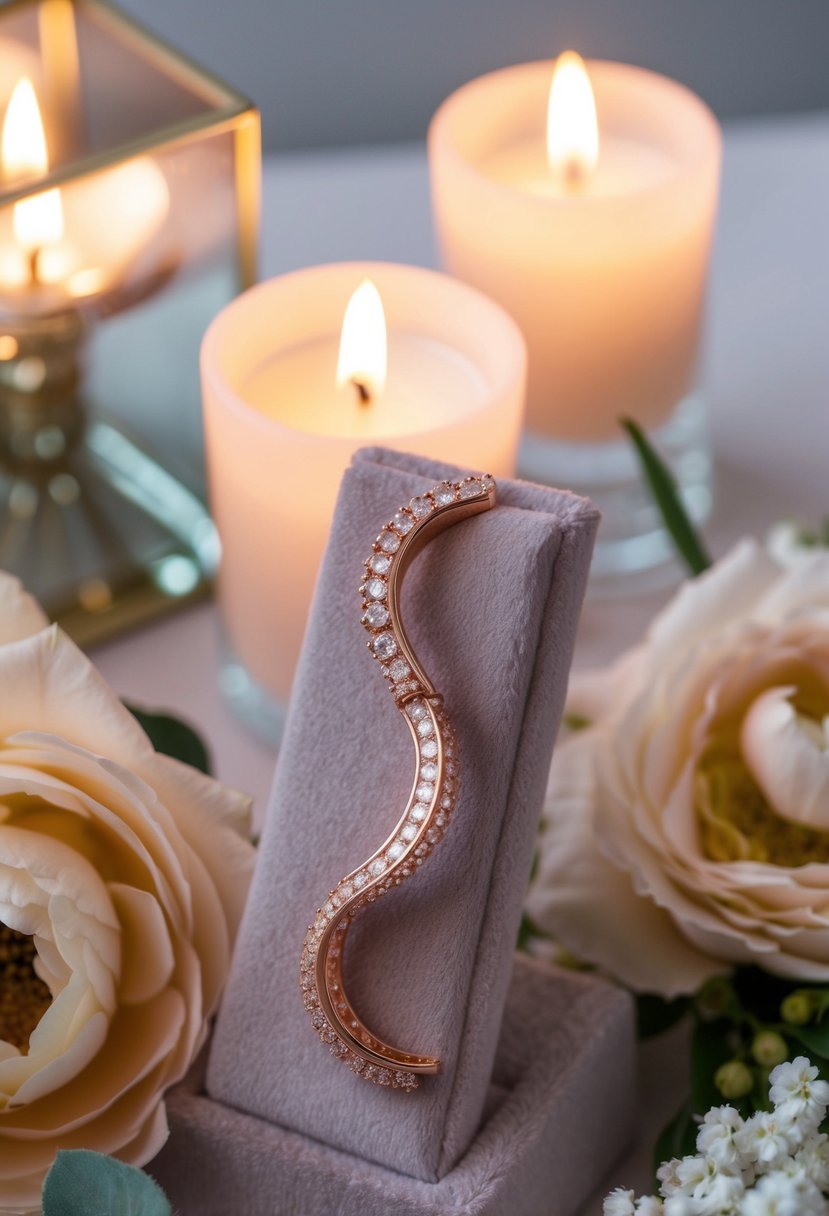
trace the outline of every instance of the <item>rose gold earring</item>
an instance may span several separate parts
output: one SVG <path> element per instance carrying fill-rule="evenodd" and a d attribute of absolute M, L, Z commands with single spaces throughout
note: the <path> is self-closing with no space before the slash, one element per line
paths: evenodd
<path fill-rule="evenodd" d="M 456 802 L 458 787 L 457 744 L 443 708 L 443 702 L 414 655 L 400 617 L 401 584 L 408 566 L 428 541 L 448 527 L 495 506 L 495 483 L 490 476 L 440 484 L 399 510 L 374 543 L 360 588 L 363 599 L 362 622 L 371 635 L 368 647 L 381 666 L 397 706 L 403 715 L 414 742 L 416 770 L 412 790 L 400 820 L 382 845 L 365 862 L 340 881 L 320 907 L 306 935 L 301 958 L 300 981 L 304 1005 L 322 1042 L 358 1076 L 380 1085 L 411 1090 L 418 1086 L 418 1076 L 438 1073 L 439 1059 L 393 1048 L 368 1030 L 355 1012 L 344 990 L 342 971 L 343 951 L 350 923 L 361 909 L 417 873 L 442 837 Z"/>

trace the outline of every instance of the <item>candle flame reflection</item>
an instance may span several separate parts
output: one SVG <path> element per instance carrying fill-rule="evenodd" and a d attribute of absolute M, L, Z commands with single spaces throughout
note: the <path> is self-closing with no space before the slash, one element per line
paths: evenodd
<path fill-rule="evenodd" d="M 547 145 L 548 161 L 552 171 L 563 176 L 569 185 L 578 186 L 595 169 L 599 154 L 599 137 L 595 100 L 585 63 L 575 51 L 565 51 L 556 62 L 549 95 L 547 122 Z"/>
<path fill-rule="evenodd" d="M 47 173 L 49 165 L 46 141 L 38 103 L 31 80 L 24 76 L 16 85 L 9 102 L 3 123 L 1 144 L 3 177 L 6 181 L 30 177 L 41 177 Z M 59 189 L 51 189 L 16 202 L 13 212 L 13 228 L 15 237 L 25 249 L 32 251 L 59 241 L 63 233 L 63 213 Z"/>
<path fill-rule="evenodd" d="M 378 290 L 371 280 L 365 279 L 352 294 L 345 311 L 342 328 L 337 369 L 337 387 L 350 383 L 355 386 L 363 404 L 381 394 L 385 385 L 387 362 L 387 334 L 382 300 Z"/>

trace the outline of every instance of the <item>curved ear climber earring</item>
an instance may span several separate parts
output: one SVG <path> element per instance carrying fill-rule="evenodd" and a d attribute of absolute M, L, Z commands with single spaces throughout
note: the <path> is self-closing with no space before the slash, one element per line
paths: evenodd
<path fill-rule="evenodd" d="M 376 539 L 364 574 L 362 622 L 371 635 L 368 646 L 381 668 L 412 736 L 415 750 L 415 776 L 411 793 L 401 818 L 378 850 L 332 889 L 308 930 L 302 951 L 300 981 L 304 1005 L 322 1042 L 357 1075 L 376 1084 L 409 1090 L 417 1088 L 419 1076 L 438 1073 L 439 1059 L 393 1048 L 368 1030 L 353 1009 L 343 986 L 342 963 L 345 940 L 352 920 L 361 909 L 417 873 L 443 835 L 456 802 L 458 786 L 457 746 L 440 697 L 413 653 L 400 617 L 401 582 L 412 560 L 432 538 L 450 526 L 495 506 L 495 483 L 490 476 L 453 483 L 443 482 L 399 511 Z"/>

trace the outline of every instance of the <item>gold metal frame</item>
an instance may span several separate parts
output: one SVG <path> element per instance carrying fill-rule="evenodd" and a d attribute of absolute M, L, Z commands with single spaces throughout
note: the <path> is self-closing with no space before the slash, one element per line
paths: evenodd
<path fill-rule="evenodd" d="M 161 125 L 138 138 L 125 140 L 105 152 L 78 156 L 69 163 L 59 164 L 33 185 L 0 189 L 0 206 L 4 207 L 51 187 L 61 186 L 142 155 L 159 154 L 183 148 L 204 138 L 228 133 L 233 139 L 237 232 L 237 287 L 240 292 L 253 284 L 257 277 L 258 233 L 261 187 L 261 137 L 259 112 L 249 99 L 106 0 L 71 0 L 72 8 L 118 40 L 126 48 L 206 103 L 204 111 L 184 120 Z M 212 585 L 206 577 L 191 594 L 175 597 L 163 594 L 148 576 L 123 589 L 110 604 L 94 614 L 78 607 L 60 615 L 59 622 L 81 645 L 90 646 L 170 612 L 186 606 L 212 592 Z M 20 10 L 37 10 L 42 0 L 7 0 L 0 9 L 0 21 Z"/>

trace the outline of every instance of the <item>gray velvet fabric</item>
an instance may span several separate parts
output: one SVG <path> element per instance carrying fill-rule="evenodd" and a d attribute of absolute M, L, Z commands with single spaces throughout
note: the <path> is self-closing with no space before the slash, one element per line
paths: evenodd
<path fill-rule="evenodd" d="M 500 483 L 497 509 L 450 529 L 427 546 L 407 576 L 402 612 L 415 650 L 445 701 L 460 741 L 462 792 L 447 837 L 416 878 L 358 917 L 350 934 L 346 966 L 348 992 L 370 1028 L 400 1048 L 440 1055 L 444 1071 L 411 1095 L 368 1085 L 331 1058 L 312 1032 L 298 993 L 298 960 L 305 929 L 330 889 L 380 844 L 405 805 L 415 770 L 410 737 L 366 648 L 356 588 L 374 536 L 400 505 L 458 470 L 372 448 L 359 453 L 344 477 L 302 654 L 256 872 L 211 1053 L 207 1085 L 213 1099 L 428 1183 L 447 1175 L 467 1150 L 481 1119 L 492 1069 L 544 785 L 563 700 L 597 518 L 591 505 L 568 494 L 516 482 Z"/>
<path fill-rule="evenodd" d="M 436 1183 L 418 1181 L 203 1097 L 198 1072 L 168 1097 L 171 1137 L 162 1153 L 149 1167 L 169 1195 L 178 1216 L 416 1216 L 573 1216 L 635 1134 L 634 1039 L 632 1005 L 627 995 L 594 977 L 556 971 L 520 956 L 515 961 L 485 1118 L 471 1146 L 453 1170 Z"/>

